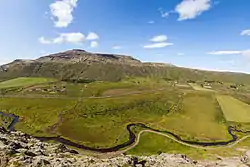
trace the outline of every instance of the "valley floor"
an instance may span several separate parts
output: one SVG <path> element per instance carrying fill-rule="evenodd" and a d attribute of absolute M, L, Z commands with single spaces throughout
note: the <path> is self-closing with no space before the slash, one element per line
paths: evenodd
<path fill-rule="evenodd" d="M 176 83 L 175 81 L 167 81 L 163 79 L 139 78 L 132 78 L 117 82 L 97 82 L 81 84 L 34 78 L 29 80 L 22 86 L 6 88 L 6 84 L 2 84 L 4 87 L 0 101 L 0 110 L 6 113 L 10 113 L 19 116 L 19 121 L 15 126 L 16 129 L 36 137 L 54 137 L 58 136 L 70 142 L 96 149 L 115 147 L 127 142 L 131 134 L 135 134 L 135 141 L 121 149 L 117 149 L 118 153 L 123 153 L 137 155 L 148 155 L 166 153 L 184 153 L 193 158 L 200 159 L 209 158 L 213 155 L 228 156 L 234 156 L 243 152 L 240 150 L 248 150 L 250 141 L 248 133 L 232 132 L 238 138 L 225 147 L 204 147 L 198 146 L 194 143 L 215 143 L 228 141 L 232 140 L 232 135 L 228 133 L 228 127 L 233 127 L 237 129 L 250 130 L 248 119 L 250 116 L 248 109 L 250 101 L 246 96 L 244 89 L 236 91 L 226 89 L 227 85 L 215 84 L 211 91 L 205 88 L 201 88 L 199 84 Z M 134 123 L 142 123 L 156 131 L 137 126 L 131 128 L 131 133 L 128 133 L 126 126 Z M 5 117 L 1 117 L 1 122 L 11 122 Z M 195 144 L 179 141 L 178 137 L 185 141 L 190 141 Z M 92 154 L 91 152 L 78 150 L 85 154 Z M 178 138 L 165 132 L 165 131 L 175 134 Z M 233 116 L 235 113 L 240 114 L 237 118 Z M 16 80 L 9 82 L 16 85 Z M 34 84 L 37 79 L 38 84 Z M 233 106 L 234 110 L 230 110 Z"/>

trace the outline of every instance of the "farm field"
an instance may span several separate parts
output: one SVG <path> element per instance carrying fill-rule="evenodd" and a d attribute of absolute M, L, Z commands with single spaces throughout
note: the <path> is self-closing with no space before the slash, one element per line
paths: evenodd
<path fill-rule="evenodd" d="M 147 78 L 132 78 L 124 80 L 117 82 L 101 82 L 79 83 L 72 83 L 60 81 L 54 82 L 47 82 L 39 84 L 40 83 L 30 85 L 26 84 L 26 80 L 27 79 L 18 78 L 13 80 L 18 82 L 19 79 L 22 84 L 12 85 L 11 89 L 8 89 L 7 86 L 1 89 L 5 90 L 3 95 L 9 96 L 7 95 L 14 96 L 22 96 L 45 97 L 55 97 L 70 98 L 93 97 L 118 96 L 120 95 L 133 94 L 153 91 L 155 90 L 164 89 L 166 86 L 169 87 L 169 83 L 163 80 L 155 80 Z M 20 90 L 20 85 L 23 85 L 21 91 Z M 23 83 L 23 79 L 25 82 Z"/>
<path fill-rule="evenodd" d="M 218 104 L 214 95 L 210 93 L 194 92 L 190 92 L 183 96 L 182 107 L 181 111 L 180 111 L 175 114 L 167 116 L 164 116 L 159 124 L 162 128 L 170 130 L 183 135 L 187 137 L 187 139 L 200 140 L 210 140 L 208 141 L 217 140 L 222 140 L 228 138 L 229 136 L 227 133 L 227 125 L 223 124 L 224 120 L 223 114 Z"/>
<path fill-rule="evenodd" d="M 54 82 L 56 81 L 55 79 L 43 78 L 31 78 L 25 77 L 21 77 L 19 78 L 13 79 L 1 82 L 0 83 L 0 87 L 1 89 L 5 88 L 22 87 L 28 86 L 36 84 L 38 84 L 50 82 Z"/>
<path fill-rule="evenodd" d="M 250 122 L 250 105 L 247 104 L 241 101 L 230 96 L 224 95 L 217 95 L 217 98 L 220 105 L 227 121 L 238 122 L 246 123 Z"/>

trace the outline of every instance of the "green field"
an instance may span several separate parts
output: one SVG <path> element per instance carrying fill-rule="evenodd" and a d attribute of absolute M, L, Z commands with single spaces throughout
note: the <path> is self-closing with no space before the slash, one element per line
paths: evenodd
<path fill-rule="evenodd" d="M 87 86 L 83 88 L 83 96 L 102 96 L 117 95 L 121 94 L 130 93 L 141 91 L 152 90 L 167 87 L 165 86 L 169 87 L 169 83 L 164 80 L 159 79 L 145 78 L 128 78 L 128 79 L 117 82 L 95 82 L 85 85 Z"/>
<path fill-rule="evenodd" d="M 44 83 L 57 81 L 55 79 L 41 78 L 35 78 L 23 77 L 19 77 L 21 78 L 16 78 L 11 80 L 3 81 L 5 82 L 0 82 L 0 89 L 6 88 L 21 87 L 30 86 L 35 84 L 39 84 Z"/>
<path fill-rule="evenodd" d="M 17 130 L 21 130 L 29 134 L 38 135 L 46 135 L 47 133 L 47 129 L 51 126 L 58 121 L 58 114 L 62 112 L 64 112 L 70 109 L 74 106 L 75 102 L 75 101 L 59 99 L 40 99 L 32 98 L 34 99 L 24 98 L 1 98 L 0 101 L 0 110 L 7 113 L 12 113 L 16 115 L 20 116 L 20 121 L 16 124 L 16 128 Z"/>
<path fill-rule="evenodd" d="M 67 98 L 93 97 L 117 96 L 126 94 L 130 94 L 141 93 L 154 90 L 163 89 L 169 86 L 168 82 L 163 80 L 148 78 L 131 78 L 117 82 L 102 82 L 80 83 L 72 83 L 59 81 L 55 82 L 51 82 L 42 84 L 36 84 L 26 87 L 20 91 L 17 91 L 17 89 L 10 89 L 4 94 L 9 95 L 31 95 L 37 97 L 51 96 L 55 96 Z"/>
<path fill-rule="evenodd" d="M 140 139 L 139 145 L 138 145 L 134 148 L 128 152 L 128 154 L 145 155 L 152 155 L 152 154 L 156 155 L 162 153 L 170 153 L 177 154 L 181 152 L 181 153 L 186 154 L 197 154 L 193 156 L 197 157 L 201 156 L 206 152 L 203 150 L 201 150 L 185 146 L 174 141 L 166 137 L 155 134 L 149 133 L 143 133 Z"/>
<path fill-rule="evenodd" d="M 213 94 L 199 92 L 201 93 L 194 92 L 190 92 L 183 96 L 183 100 L 181 104 L 181 110 L 174 114 L 167 116 L 162 117 L 161 121 L 159 122 L 159 126 L 163 128 L 163 129 L 167 129 L 179 134 L 188 139 L 195 140 L 211 141 L 212 140 L 221 140 L 229 138 L 229 136 L 227 133 L 227 126 L 223 123 L 224 121 L 223 115 L 218 104 L 217 103 L 216 99 Z"/>
<path fill-rule="evenodd" d="M 221 89 L 216 91 L 208 89 L 192 84 L 193 89 L 186 83 L 173 84 L 173 82 L 164 79 L 146 78 L 129 78 L 116 82 L 102 82 L 78 83 L 59 81 L 43 78 L 18 78 L 0 83 L 1 88 L 7 88 L 18 87 L 18 92 L 14 89 L 4 97 L 0 98 L 0 111 L 8 113 L 12 113 L 20 116 L 20 120 L 16 125 L 16 129 L 32 135 L 41 136 L 55 136 L 60 135 L 74 142 L 97 148 L 104 147 L 112 147 L 118 145 L 127 141 L 129 136 L 125 126 L 131 123 L 143 123 L 148 126 L 160 130 L 173 132 L 185 140 L 211 142 L 216 141 L 226 141 L 232 139 L 227 130 L 229 125 L 236 125 L 246 130 L 250 122 L 250 106 L 240 101 L 249 101 L 246 94 L 239 92 L 235 93 L 235 90 L 231 90 L 226 86 L 220 85 Z M 128 152 L 130 154 L 150 155 L 163 152 L 174 153 L 183 153 L 201 158 L 209 155 L 212 151 L 199 150 L 182 145 L 171 140 L 165 137 L 154 134 L 146 133 L 142 135 L 138 146 Z M 230 154 L 230 150 L 222 150 L 220 154 Z M 221 95 L 225 89 L 231 96 Z M 135 129 L 136 133 L 139 133 L 140 129 Z M 6 118 L 0 118 L 3 122 Z M 238 100 L 232 97 L 238 97 Z M 57 125 L 54 129 L 51 127 Z M 60 115 L 62 119 L 58 117 Z"/>
<path fill-rule="evenodd" d="M 247 139 L 239 143 L 232 147 L 222 147 L 214 149 L 200 149 L 187 146 L 185 146 L 170 139 L 166 137 L 157 135 L 158 134 L 147 133 L 143 133 L 140 139 L 139 143 L 136 147 L 126 153 L 129 154 L 142 156 L 157 155 L 162 153 L 177 154 L 184 154 L 194 159 L 208 159 L 217 160 L 218 156 L 225 157 L 233 157 L 241 155 L 245 154 L 243 153 L 245 152 L 241 150 L 249 150 L 250 138 Z"/>
<path fill-rule="evenodd" d="M 217 99 L 220 105 L 227 120 L 227 121 L 238 122 L 246 123 L 250 122 L 250 105 L 247 104 L 230 96 L 224 95 L 217 95 Z"/>
<path fill-rule="evenodd" d="M 158 92 L 147 94 L 132 95 L 121 97 L 106 99 L 90 99 L 84 100 L 79 104 L 75 110 L 73 110 L 65 115 L 65 120 L 59 128 L 59 133 L 68 138 L 74 139 L 76 141 L 89 144 L 90 145 L 98 147 L 106 147 L 121 143 L 127 140 L 128 136 L 128 132 L 126 131 L 126 127 L 129 123 L 140 122 L 150 124 L 153 126 L 159 124 L 156 122 L 160 121 L 162 116 L 170 113 L 171 108 L 178 100 L 178 96 L 175 91 L 163 92 Z"/>

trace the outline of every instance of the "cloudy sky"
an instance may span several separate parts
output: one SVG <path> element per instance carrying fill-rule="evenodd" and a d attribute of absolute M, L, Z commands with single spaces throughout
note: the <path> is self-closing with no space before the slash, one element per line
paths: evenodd
<path fill-rule="evenodd" d="M 250 0 L 0 0 L 0 19 L 1 23 L 0 30 L 0 64 L 6 63 L 18 58 L 33 59 L 48 54 L 75 48 L 82 49 L 93 52 L 112 53 L 131 55 L 143 61 L 147 61 L 171 63 L 180 66 L 213 70 L 237 71 L 250 73 Z"/>

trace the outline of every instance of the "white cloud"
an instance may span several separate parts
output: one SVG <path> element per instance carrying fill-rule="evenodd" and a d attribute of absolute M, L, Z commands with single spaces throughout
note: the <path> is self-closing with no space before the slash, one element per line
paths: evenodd
<path fill-rule="evenodd" d="M 148 49 L 161 48 L 162 48 L 173 45 L 173 43 L 161 42 L 157 43 L 156 43 L 143 46 L 144 48 Z"/>
<path fill-rule="evenodd" d="M 95 40 L 99 39 L 99 38 L 98 34 L 94 33 L 95 32 L 90 32 L 87 37 L 86 39 L 89 40 Z"/>
<path fill-rule="evenodd" d="M 154 24 L 156 22 L 152 20 L 147 23 L 149 24 Z"/>
<path fill-rule="evenodd" d="M 158 9 L 161 14 L 162 19 L 163 18 L 167 18 L 171 12 L 166 12 L 161 8 Z"/>
<path fill-rule="evenodd" d="M 118 50 L 122 48 L 121 46 L 113 46 L 114 51 L 115 50 Z"/>
<path fill-rule="evenodd" d="M 147 49 L 160 48 L 162 48 L 173 45 L 173 43 L 171 43 L 167 42 L 168 38 L 166 35 L 157 35 L 159 36 L 155 36 L 149 40 L 153 43 L 142 46 Z"/>
<path fill-rule="evenodd" d="M 61 33 L 63 34 L 59 34 L 61 35 L 53 41 L 56 43 L 70 43 L 77 44 L 82 43 L 84 39 L 84 35 L 81 33 Z"/>
<path fill-rule="evenodd" d="M 60 27 L 60 28 L 64 27 L 68 27 L 68 25 L 72 23 L 73 19 L 73 17 L 72 13 L 75 7 L 76 9 L 77 5 L 77 1 L 79 0 L 57 0 L 57 1 L 51 4 L 50 7 L 51 14 L 54 21 L 55 27 Z"/>
<path fill-rule="evenodd" d="M 230 50 L 232 51 L 215 51 L 207 53 L 207 54 L 214 55 L 230 55 L 237 54 L 241 54 L 241 51 L 234 51 Z"/>
<path fill-rule="evenodd" d="M 250 36 L 250 29 L 246 29 L 248 30 L 243 30 L 241 33 L 242 36 Z"/>
<path fill-rule="evenodd" d="M 241 55 L 247 58 L 250 58 L 250 50 L 232 50 L 230 51 L 219 51 L 209 52 L 206 54 L 215 55 Z"/>
<path fill-rule="evenodd" d="M 61 33 L 58 37 L 51 39 L 45 39 L 44 37 L 40 37 L 39 40 L 40 43 L 45 44 L 59 44 L 66 43 L 79 44 L 83 42 L 85 37 L 84 36 L 82 33 Z"/>
<path fill-rule="evenodd" d="M 38 39 L 40 43 L 45 44 L 51 44 L 53 42 L 49 40 L 47 40 L 43 37 L 41 37 Z"/>
<path fill-rule="evenodd" d="M 228 51 L 217 51 L 209 52 L 206 54 L 215 55 L 231 55 L 240 54 L 243 52 L 241 51 L 235 51 L 232 50 Z"/>
<path fill-rule="evenodd" d="M 189 19 L 193 19 L 200 15 L 204 12 L 210 9 L 211 7 L 211 0 L 183 0 L 181 3 L 176 6 L 175 10 L 179 15 L 179 16 L 178 20 L 180 21 Z"/>
<path fill-rule="evenodd" d="M 245 56 L 245 57 L 250 59 L 250 50 L 246 50 L 242 52 L 242 55 Z"/>
<path fill-rule="evenodd" d="M 166 35 L 160 35 L 156 36 L 151 39 L 150 40 L 150 41 L 155 42 L 163 42 L 167 40 L 168 39 Z"/>
<path fill-rule="evenodd" d="M 97 41 L 91 41 L 90 46 L 92 48 L 97 48 L 99 45 Z"/>

